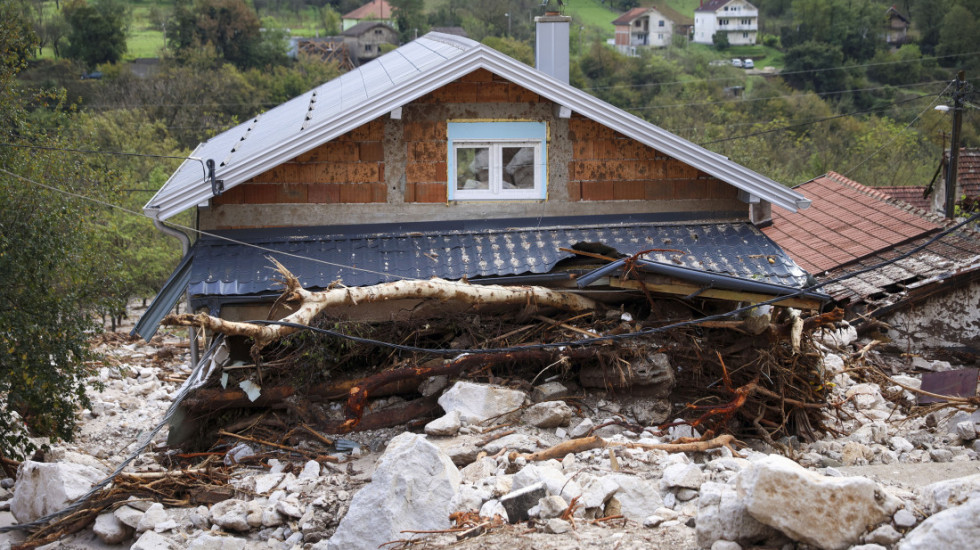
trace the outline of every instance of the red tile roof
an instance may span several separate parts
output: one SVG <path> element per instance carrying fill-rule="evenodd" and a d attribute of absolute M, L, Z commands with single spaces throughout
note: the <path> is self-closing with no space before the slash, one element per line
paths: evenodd
<path fill-rule="evenodd" d="M 957 175 L 957 179 L 965 194 L 970 197 L 980 196 L 980 149 L 974 149 L 962 148 L 959 155 Z"/>
<path fill-rule="evenodd" d="M 647 12 L 649 8 L 647 7 L 637 7 L 628 11 L 613 21 L 613 24 L 619 26 L 631 24 L 633 20 Z"/>
<path fill-rule="evenodd" d="M 795 188 L 813 201 L 811 207 L 793 214 L 773 209 L 773 224 L 763 230 L 804 269 L 814 274 L 820 273 L 843 266 L 936 231 L 940 226 L 926 219 L 927 213 L 913 209 L 872 188 L 867 187 L 834 172 L 830 172 Z"/>
<path fill-rule="evenodd" d="M 365 19 L 378 19 L 387 20 L 392 18 L 392 11 L 390 6 L 386 0 L 373 0 L 368 3 L 363 5 L 348 13 L 343 15 L 343 19 L 354 19 L 358 20 Z"/>
<path fill-rule="evenodd" d="M 877 186 L 873 188 L 893 198 L 925 211 L 929 211 L 931 208 L 932 198 L 923 196 L 926 186 Z"/>

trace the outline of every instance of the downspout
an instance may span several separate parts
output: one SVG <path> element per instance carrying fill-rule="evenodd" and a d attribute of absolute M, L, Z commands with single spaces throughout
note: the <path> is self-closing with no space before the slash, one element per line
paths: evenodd
<path fill-rule="evenodd" d="M 185 233 L 174 228 L 164 225 L 162 221 L 156 217 L 152 217 L 154 227 L 166 235 L 171 236 L 179 240 L 181 245 L 181 257 L 185 257 L 189 252 L 191 244 L 190 239 Z M 191 366 L 192 369 L 197 365 L 198 359 L 197 335 L 194 327 L 188 327 L 188 333 L 190 342 Z M 190 295 L 186 295 L 186 301 L 187 309 L 190 314 L 191 311 Z"/>

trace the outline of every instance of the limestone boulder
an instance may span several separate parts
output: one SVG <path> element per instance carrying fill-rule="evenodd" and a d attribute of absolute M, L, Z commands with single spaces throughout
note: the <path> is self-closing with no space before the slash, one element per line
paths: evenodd
<path fill-rule="evenodd" d="M 526 397 L 523 392 L 497 386 L 460 381 L 441 395 L 438 400 L 439 404 L 448 415 L 457 410 L 461 420 L 466 423 L 471 424 L 502 415 L 515 411 L 523 405 Z"/>
<path fill-rule="evenodd" d="M 526 410 L 523 415 L 523 421 L 528 424 L 540 428 L 555 428 L 561 426 L 568 426 L 573 413 L 572 409 L 564 401 L 548 401 L 534 404 Z"/>
<path fill-rule="evenodd" d="M 781 531 L 794 540 L 827 550 L 841 550 L 858 543 L 865 530 L 876 527 L 891 517 L 901 504 L 900 500 L 892 496 L 871 480 L 863 477 L 829 477 L 810 472 L 789 459 L 775 455 L 770 455 L 755 462 L 738 475 L 736 483 L 739 498 L 743 501 L 747 511 L 757 520 Z"/>
<path fill-rule="evenodd" d="M 779 534 L 775 529 L 758 521 L 748 513 L 734 486 L 713 482 L 706 482 L 701 485 L 696 520 L 696 538 L 698 546 L 702 548 L 711 547 L 718 540 L 736 542 L 740 544 L 755 544 L 775 538 Z"/>
<path fill-rule="evenodd" d="M 439 530 L 449 528 L 452 503 L 460 485 L 461 475 L 451 459 L 423 436 L 404 432 L 392 440 L 379 460 L 371 482 L 354 495 L 348 511 L 327 546 L 331 549 L 374 549 L 386 542 L 402 538 L 404 530 Z"/>
<path fill-rule="evenodd" d="M 929 514 L 934 514 L 955 506 L 959 506 L 972 497 L 975 500 L 980 498 L 980 474 L 936 482 L 922 488 L 920 492 L 920 500 L 925 511 Z"/>
<path fill-rule="evenodd" d="M 941 548 L 976 548 L 980 537 L 980 495 L 975 495 L 961 505 L 948 508 L 931 516 L 914 529 L 908 533 L 898 546 L 898 550 L 935 550 Z"/>
<path fill-rule="evenodd" d="M 14 489 L 14 495 L 10 502 L 10 511 L 19 523 L 30 522 L 44 516 L 61 510 L 86 493 L 104 477 L 103 473 L 91 467 L 73 463 L 42 463 L 27 460 L 19 468 Z"/>

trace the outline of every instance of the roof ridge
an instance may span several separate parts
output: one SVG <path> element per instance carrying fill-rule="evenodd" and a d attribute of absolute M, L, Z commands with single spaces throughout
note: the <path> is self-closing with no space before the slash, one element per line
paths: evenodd
<path fill-rule="evenodd" d="M 924 210 L 902 200 L 896 198 L 875 188 L 860 183 L 834 171 L 829 171 L 824 175 L 832 180 L 845 186 L 853 189 L 875 199 L 895 207 L 933 223 L 941 227 L 948 225 L 947 220 L 943 217 L 930 211 Z"/>

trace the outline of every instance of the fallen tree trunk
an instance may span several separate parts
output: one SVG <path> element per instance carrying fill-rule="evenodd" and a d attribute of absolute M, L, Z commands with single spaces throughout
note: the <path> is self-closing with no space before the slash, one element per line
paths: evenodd
<path fill-rule="evenodd" d="M 496 285 L 471 285 L 467 283 L 436 278 L 428 280 L 407 280 L 364 287 L 353 287 L 330 289 L 319 292 L 311 292 L 303 288 L 298 279 L 276 260 L 272 259 L 283 278 L 285 289 L 280 300 L 288 302 L 299 302 L 298 310 L 280 321 L 293 324 L 308 325 L 319 313 L 334 307 L 407 299 L 433 299 L 447 301 L 452 300 L 478 305 L 501 304 L 532 304 L 574 311 L 584 311 L 597 308 L 594 300 L 572 293 L 534 286 L 511 287 Z M 195 326 L 226 335 L 245 336 L 255 340 L 251 353 L 256 361 L 259 352 L 268 344 L 302 329 L 293 326 L 267 325 L 229 321 L 203 313 L 197 314 L 168 315 L 161 324 L 173 326 Z"/>

